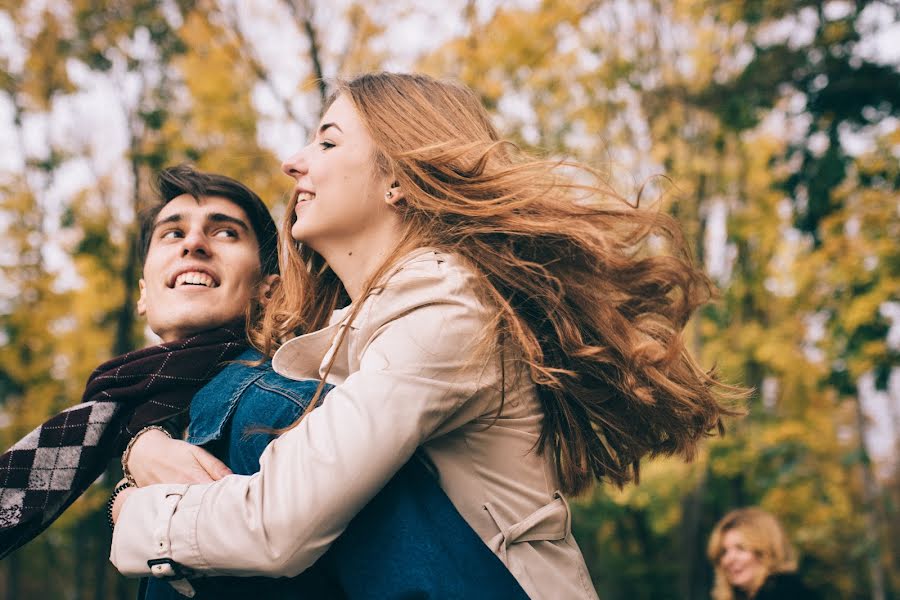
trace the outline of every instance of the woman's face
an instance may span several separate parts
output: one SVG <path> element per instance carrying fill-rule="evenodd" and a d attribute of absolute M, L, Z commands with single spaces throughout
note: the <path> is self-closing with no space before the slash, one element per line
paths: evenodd
<path fill-rule="evenodd" d="M 752 588 L 765 578 L 765 566 L 756 553 L 752 551 L 740 529 L 730 529 L 723 534 L 722 541 L 722 553 L 719 559 L 719 566 L 723 571 L 728 582 L 731 586 L 749 592 L 753 592 Z"/>
<path fill-rule="evenodd" d="M 292 237 L 324 255 L 336 251 L 351 252 L 369 240 L 379 239 L 378 232 L 396 222 L 396 210 L 384 199 L 391 183 L 387 177 L 378 173 L 374 165 L 375 145 L 351 101 L 340 95 L 325 113 L 311 143 L 283 163 L 282 170 L 297 181 L 294 190 L 296 220 L 291 229 Z"/>

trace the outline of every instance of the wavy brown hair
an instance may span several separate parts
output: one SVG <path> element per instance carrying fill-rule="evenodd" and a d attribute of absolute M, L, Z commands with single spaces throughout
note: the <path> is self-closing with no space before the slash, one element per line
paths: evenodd
<path fill-rule="evenodd" d="M 562 490 L 572 494 L 583 491 L 597 478 L 620 485 L 637 478 L 639 461 L 646 456 L 678 454 L 691 459 L 702 436 L 721 428 L 721 416 L 731 413 L 719 400 L 735 390 L 721 385 L 691 358 L 681 334 L 692 312 L 711 297 L 712 287 L 706 276 L 693 265 L 678 224 L 665 214 L 626 203 L 591 169 L 575 163 L 537 159 L 500 139 L 478 97 L 464 86 L 418 74 L 373 73 L 339 83 L 332 100 L 340 95 L 351 100 L 376 144 L 375 168 L 391 176 L 405 193 L 400 209 L 406 229 L 404 240 L 363 291 L 362 299 L 391 264 L 415 246 L 430 246 L 463 257 L 481 276 L 481 296 L 496 309 L 496 344 L 513 344 L 536 387 L 544 415 L 538 450 L 552 455 Z M 316 251 L 290 242 L 282 256 L 282 278 L 252 339 L 267 355 L 289 337 L 323 327 L 346 295 L 341 283 Z M 289 241 L 295 208 L 289 205 L 283 225 L 284 240 Z M 665 240 L 666 253 L 647 251 L 648 237 Z"/>
<path fill-rule="evenodd" d="M 741 531 L 746 547 L 755 554 L 763 565 L 764 569 L 757 581 L 752 582 L 751 599 L 759 589 L 769 575 L 776 573 L 791 573 L 797 570 L 797 557 L 794 548 L 780 523 L 774 515 L 758 507 L 747 507 L 734 510 L 725 515 L 716 525 L 710 537 L 707 554 L 714 567 L 715 581 L 712 596 L 713 600 L 734 600 L 737 596 L 734 589 L 729 583 L 720 563 L 724 552 L 723 539 L 727 532 L 733 530 Z"/>

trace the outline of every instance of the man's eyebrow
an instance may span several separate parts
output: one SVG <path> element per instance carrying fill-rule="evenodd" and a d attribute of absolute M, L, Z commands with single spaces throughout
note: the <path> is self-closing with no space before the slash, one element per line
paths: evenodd
<path fill-rule="evenodd" d="M 245 231 L 249 231 L 249 227 L 244 220 L 222 213 L 210 213 L 206 218 L 207 221 L 214 223 L 229 223 L 238 226 Z M 176 213 L 157 221 L 154 225 L 153 230 L 167 224 L 179 223 L 183 221 L 183 217 L 180 213 Z"/>
<path fill-rule="evenodd" d="M 178 213 L 176 213 L 166 217 L 158 220 L 154 223 L 153 227 L 153 231 L 165 224 L 178 223 L 183 220 L 182 215 Z"/>
<path fill-rule="evenodd" d="M 241 227 L 245 232 L 249 231 L 248 225 L 241 219 L 222 213 L 212 213 L 207 216 L 207 220 L 214 223 L 229 223 Z"/>
<path fill-rule="evenodd" d="M 330 128 L 334 128 L 343 133 L 343 131 L 337 123 L 331 122 L 327 122 L 329 123 L 324 123 L 319 127 L 318 132 L 320 135 Z"/>

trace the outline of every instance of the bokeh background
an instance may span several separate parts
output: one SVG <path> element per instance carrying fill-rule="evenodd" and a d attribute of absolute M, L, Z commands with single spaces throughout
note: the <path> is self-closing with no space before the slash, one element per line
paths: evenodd
<path fill-rule="evenodd" d="M 729 423 L 727 437 L 709 441 L 691 465 L 668 460 L 644 464 L 641 485 L 619 490 L 601 486 L 577 502 L 576 532 L 602 599 L 708 599 L 712 573 L 703 549 L 714 522 L 732 507 L 758 503 L 781 517 L 802 553 L 801 575 L 826 598 L 900 598 L 900 463 L 897 459 L 900 394 L 900 5 L 893 1 L 687 0 L 395 0 L 389 3 L 348 0 L 113 0 L 0 0 L 0 446 L 5 448 L 51 414 L 78 401 L 91 368 L 150 339 L 134 312 L 138 274 L 134 249 L 134 212 L 148 197 L 152 172 L 181 160 L 244 180 L 281 215 L 291 182 L 278 171 L 279 160 L 304 144 L 319 115 L 329 79 L 374 69 L 418 70 L 463 81 L 478 92 L 507 136 L 537 153 L 582 159 L 606 172 L 623 194 L 661 203 L 682 222 L 697 257 L 721 288 L 721 296 L 692 322 L 687 333 L 697 353 L 730 380 L 756 388 L 746 418 Z M 102 508 L 116 474 L 109 472 L 43 536 L 0 563 L 0 598 L 133 598 L 134 584 L 118 576 L 107 563 L 109 537 Z"/>

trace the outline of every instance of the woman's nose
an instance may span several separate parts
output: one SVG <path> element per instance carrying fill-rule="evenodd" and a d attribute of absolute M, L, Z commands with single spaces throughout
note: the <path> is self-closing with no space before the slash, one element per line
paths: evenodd
<path fill-rule="evenodd" d="M 720 559 L 720 565 L 725 566 L 732 562 L 733 558 L 733 553 L 729 551 L 725 551 L 722 555 Z"/>
<path fill-rule="evenodd" d="M 306 162 L 303 156 L 303 150 L 300 150 L 285 160 L 281 166 L 282 171 L 289 176 L 296 178 L 306 173 L 307 169 Z"/>

